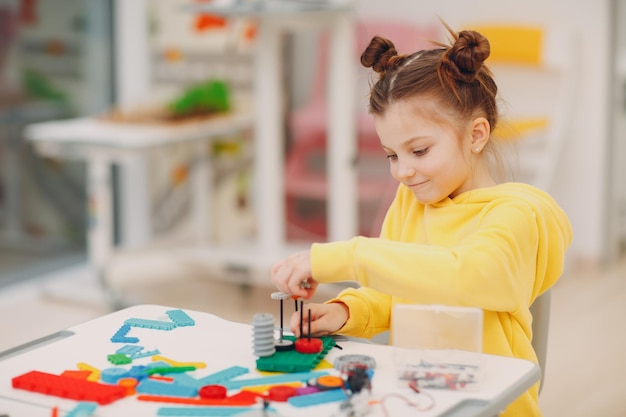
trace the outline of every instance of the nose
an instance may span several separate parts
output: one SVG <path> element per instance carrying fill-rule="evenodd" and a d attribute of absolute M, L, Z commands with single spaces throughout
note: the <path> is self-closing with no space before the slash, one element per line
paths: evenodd
<path fill-rule="evenodd" d="M 415 175 L 416 171 L 411 163 L 405 159 L 398 159 L 396 166 L 396 176 L 400 179 L 404 179 L 413 177 Z"/>

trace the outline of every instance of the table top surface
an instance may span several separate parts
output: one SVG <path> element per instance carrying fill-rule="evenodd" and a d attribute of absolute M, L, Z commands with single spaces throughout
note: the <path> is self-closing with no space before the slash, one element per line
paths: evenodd
<path fill-rule="evenodd" d="M 142 123 L 118 122 L 96 117 L 84 117 L 35 123 L 28 125 L 24 130 L 24 136 L 31 142 L 63 146 L 84 147 L 100 147 L 132 150 L 152 147 L 181 142 L 214 138 L 235 133 L 251 126 L 252 122 L 252 114 L 243 111 L 230 113 L 200 120 L 168 124 L 164 123 Z"/>
<path fill-rule="evenodd" d="M 30 417 L 49 416 L 53 406 L 67 412 L 76 406 L 76 401 L 12 388 L 12 379 L 34 370 L 59 375 L 66 370 L 77 370 L 79 362 L 101 370 L 127 365 L 114 365 L 108 361 L 107 356 L 116 352 L 123 344 L 111 342 L 111 338 L 129 319 L 170 321 L 168 312 L 178 308 L 158 305 L 140 305 L 121 310 L 59 332 L 46 338 L 0 353 L 0 398 L 11 401 L 0 401 L 0 414 L 19 415 L 19 411 L 28 408 Z M 133 344 L 148 352 L 158 351 L 158 355 L 180 362 L 199 362 L 207 365 L 188 373 L 195 378 L 201 378 L 233 367 L 244 368 L 248 371 L 235 379 L 258 378 L 265 375 L 256 369 L 256 357 L 253 350 L 253 325 L 231 322 L 205 312 L 182 310 L 195 321 L 193 325 L 175 326 L 167 330 L 133 327 L 127 335 L 138 338 Z M 426 391 L 435 398 L 434 408 L 419 413 L 423 416 L 451 416 L 467 407 L 469 417 L 485 415 L 483 409 L 500 410 L 539 379 L 540 373 L 536 364 L 523 360 L 463 351 L 439 351 L 435 352 L 411 351 L 416 360 L 440 358 L 446 363 L 479 366 L 481 376 L 476 387 L 463 390 L 431 389 Z M 337 338 L 336 342 L 341 348 L 331 348 L 315 370 L 340 375 L 331 365 L 341 355 L 355 354 L 371 356 L 376 361 L 370 398 L 379 400 L 386 399 L 386 406 L 389 415 L 401 415 L 411 409 L 401 397 L 423 405 L 431 401 L 425 396 L 421 397 L 398 379 L 395 365 L 399 354 L 406 355 L 406 351 L 401 351 L 393 347 Z M 92 415 L 102 417 L 129 415 L 162 415 L 160 409 L 178 405 L 139 401 L 136 396 L 129 396 L 112 403 L 98 407 Z M 272 402 L 270 415 L 285 416 L 305 416 L 338 415 L 339 403 L 335 402 L 307 407 L 297 408 L 287 403 Z M 372 405 L 368 415 L 375 417 L 385 415 L 380 405 Z M 150 364 L 154 359 L 148 356 L 133 360 L 132 366 Z"/>

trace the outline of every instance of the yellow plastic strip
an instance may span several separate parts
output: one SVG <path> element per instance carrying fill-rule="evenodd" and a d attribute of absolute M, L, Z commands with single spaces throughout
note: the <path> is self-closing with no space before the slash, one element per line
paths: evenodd
<path fill-rule="evenodd" d="M 262 385 L 257 385 L 253 386 L 243 387 L 241 388 L 242 392 L 243 390 L 262 394 L 266 392 L 271 388 L 275 386 L 288 386 L 297 388 L 305 386 L 302 382 L 285 382 L 287 383 L 282 383 Z"/>
<path fill-rule="evenodd" d="M 158 361 L 162 361 L 167 363 L 174 367 L 188 367 L 192 366 L 197 369 L 206 368 L 206 363 L 202 362 L 180 362 L 158 355 L 152 356 L 152 361 L 156 362 Z"/>
<path fill-rule="evenodd" d="M 100 381 L 101 372 L 100 369 L 98 369 L 88 364 L 83 362 L 79 362 L 77 365 L 78 369 L 91 371 L 91 373 L 87 378 L 88 381 L 96 382 Z"/>

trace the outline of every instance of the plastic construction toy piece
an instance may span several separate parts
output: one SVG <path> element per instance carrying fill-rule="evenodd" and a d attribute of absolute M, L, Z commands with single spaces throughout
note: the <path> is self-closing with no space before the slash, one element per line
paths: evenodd
<path fill-rule="evenodd" d="M 159 374 L 163 375 L 165 374 L 178 373 L 182 373 L 196 370 L 195 366 L 181 366 L 177 367 L 171 366 L 164 367 L 152 367 L 147 370 L 148 375 Z"/>
<path fill-rule="evenodd" d="M 315 385 L 320 391 L 332 390 L 341 388 L 344 386 L 344 382 L 341 377 L 330 375 L 322 376 L 317 379 Z"/>
<path fill-rule="evenodd" d="M 136 400 L 143 401 L 195 405 L 211 405 L 216 407 L 233 406 L 251 406 L 257 404 L 258 400 L 261 396 L 257 394 L 243 391 L 229 397 L 220 399 L 198 398 L 191 398 L 167 396 L 145 395 L 138 395 Z"/>
<path fill-rule="evenodd" d="M 255 356 L 262 357 L 271 357 L 276 351 L 274 343 L 274 327 L 275 319 L 271 314 L 265 313 L 259 313 L 254 315 L 252 324 L 253 328 L 253 343 Z"/>
<path fill-rule="evenodd" d="M 257 385 L 253 386 L 245 386 L 241 388 L 242 391 L 253 392 L 259 394 L 264 394 L 272 388 L 279 385 L 284 386 L 290 386 L 298 389 L 303 387 L 305 383 L 303 382 L 297 381 L 295 382 L 285 382 L 278 384 Z"/>
<path fill-rule="evenodd" d="M 161 352 L 157 349 L 153 349 L 155 350 L 147 351 L 141 351 L 130 355 L 131 359 L 137 359 L 150 356 L 158 355 Z"/>
<path fill-rule="evenodd" d="M 115 353 L 126 354 L 132 357 L 132 355 L 140 352 L 144 349 L 143 348 L 142 346 L 134 345 L 125 345 L 115 351 Z"/>
<path fill-rule="evenodd" d="M 177 325 L 173 322 L 154 320 L 143 319 L 137 318 L 130 318 L 125 321 L 125 325 L 126 324 L 130 326 L 146 328 L 158 330 L 164 330 L 168 331 L 174 329 Z"/>
<path fill-rule="evenodd" d="M 302 308 L 300 312 L 301 320 L 300 327 L 301 331 L 300 338 L 296 341 L 295 346 L 296 350 L 301 353 L 317 353 L 321 352 L 323 348 L 323 344 L 321 340 L 316 338 L 311 338 L 311 312 L 309 308 L 308 313 L 307 337 L 308 338 L 304 339 L 302 333 Z"/>
<path fill-rule="evenodd" d="M 180 309 L 170 310 L 166 312 L 169 317 L 176 325 L 181 327 L 188 326 L 194 326 L 195 322 L 187 313 Z"/>
<path fill-rule="evenodd" d="M 285 293 L 279 292 L 274 292 L 270 295 L 272 299 L 280 301 L 280 330 L 279 339 L 275 341 L 275 349 L 278 351 L 290 350 L 294 348 L 294 344 L 292 340 L 284 339 L 284 300 L 291 298 L 291 295 Z"/>
<path fill-rule="evenodd" d="M 257 378 L 241 379 L 226 382 L 222 384 L 229 390 L 234 389 L 241 389 L 242 387 L 246 387 L 259 385 L 276 384 L 290 382 L 306 382 L 312 378 L 317 378 L 321 376 L 328 375 L 329 373 L 325 371 L 315 371 L 313 372 L 290 373 Z"/>
<path fill-rule="evenodd" d="M 268 390 L 268 398 L 272 401 L 282 402 L 286 402 L 289 398 L 298 395 L 295 387 L 284 385 L 278 385 L 273 387 Z"/>
<path fill-rule="evenodd" d="M 196 379 L 189 375 L 184 373 L 171 375 L 174 380 L 177 384 L 191 386 L 199 389 L 200 388 L 207 385 L 221 384 L 239 376 L 249 372 L 248 368 L 237 366 L 233 366 L 198 379 Z"/>
<path fill-rule="evenodd" d="M 83 362 L 78 362 L 77 366 L 79 370 L 90 371 L 91 373 L 87 378 L 88 381 L 96 382 L 100 381 L 101 375 L 101 370 Z"/>
<path fill-rule="evenodd" d="M 157 412 L 157 416 L 219 416 L 219 417 L 236 415 L 251 411 L 251 407 L 238 407 L 218 408 L 208 406 L 210 407 L 162 407 Z"/>
<path fill-rule="evenodd" d="M 321 339 L 316 338 L 312 338 L 302 338 L 298 339 L 295 343 L 295 348 L 297 352 L 305 354 L 316 354 L 321 352 L 323 348 L 323 343 Z"/>
<path fill-rule="evenodd" d="M 136 393 L 141 393 L 163 395 L 185 397 L 194 397 L 198 394 L 198 389 L 194 387 L 172 383 L 165 382 L 149 378 L 145 378 L 136 387 Z"/>
<path fill-rule="evenodd" d="M 125 354 L 121 354 L 117 353 L 115 354 L 111 354 L 107 356 L 108 361 L 116 365 L 122 365 L 131 363 L 132 361 L 131 357 Z"/>
<path fill-rule="evenodd" d="M 82 401 L 94 401 L 101 405 L 104 405 L 125 397 L 125 392 L 124 388 L 114 385 L 103 384 L 86 380 L 65 377 L 38 371 L 31 371 L 12 379 L 12 384 L 13 388 L 26 390 L 54 396 Z"/>
<path fill-rule="evenodd" d="M 90 376 L 92 372 L 88 370 L 66 370 L 61 373 L 61 376 L 74 378 L 86 380 Z"/>
<path fill-rule="evenodd" d="M 249 369 L 244 367 L 238 366 L 233 366 L 217 372 L 206 376 L 197 380 L 203 385 L 218 384 L 231 380 L 237 377 L 248 373 Z"/>
<path fill-rule="evenodd" d="M 296 396 L 289 398 L 287 401 L 289 404 L 295 407 L 305 407 L 323 404 L 331 402 L 338 402 L 347 400 L 347 396 L 344 390 L 338 389 L 332 389 L 334 390 L 322 391 L 317 393 L 313 393 L 308 395 Z"/>
<path fill-rule="evenodd" d="M 139 382 L 137 379 L 130 377 L 126 377 L 119 379 L 118 382 L 117 382 L 119 386 L 124 388 L 127 396 L 130 396 L 135 394 L 136 392 L 136 388 Z"/>
<path fill-rule="evenodd" d="M 110 384 L 117 384 L 120 379 L 127 377 L 130 375 L 129 369 L 122 367 L 113 367 L 111 368 L 107 368 L 102 370 L 101 374 L 101 378 L 102 382 Z"/>
<path fill-rule="evenodd" d="M 222 385 L 214 384 L 212 385 L 207 385 L 202 387 L 199 391 L 199 397 L 206 399 L 222 399 L 226 398 L 227 394 L 227 388 Z"/>
<path fill-rule="evenodd" d="M 115 343 L 136 343 L 140 340 L 136 337 L 127 337 L 126 335 L 131 329 L 131 325 L 125 324 L 120 327 L 116 333 L 109 339 Z"/>
<path fill-rule="evenodd" d="M 177 361 L 158 355 L 154 355 L 152 358 L 153 361 L 162 361 L 172 366 L 195 366 L 197 369 L 206 368 L 206 363 L 202 362 L 183 362 Z"/>
<path fill-rule="evenodd" d="M 76 406 L 65 415 L 65 417 L 86 417 L 92 415 L 97 408 L 99 404 L 92 402 L 79 402 Z"/>
<path fill-rule="evenodd" d="M 296 350 L 275 352 L 273 356 L 257 358 L 256 363 L 257 369 L 263 371 L 290 372 L 302 372 L 313 369 L 323 358 L 332 347 L 336 345 L 333 338 L 329 336 L 319 338 L 322 342 L 322 350 L 316 354 L 309 354 L 297 352 Z M 284 336 L 290 339 L 295 340 L 294 336 Z"/>

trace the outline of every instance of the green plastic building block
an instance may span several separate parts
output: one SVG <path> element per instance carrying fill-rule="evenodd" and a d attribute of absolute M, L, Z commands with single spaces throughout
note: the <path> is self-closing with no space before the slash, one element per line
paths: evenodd
<path fill-rule="evenodd" d="M 331 348 L 335 346 L 335 341 L 331 336 L 321 337 L 323 344 L 321 352 L 313 354 L 300 353 L 295 350 L 281 351 L 277 351 L 271 356 L 258 358 L 256 362 L 257 369 L 263 371 L 288 372 L 304 372 L 312 369 L 321 361 Z M 291 336 L 284 336 L 284 339 L 295 341 L 295 337 Z"/>

